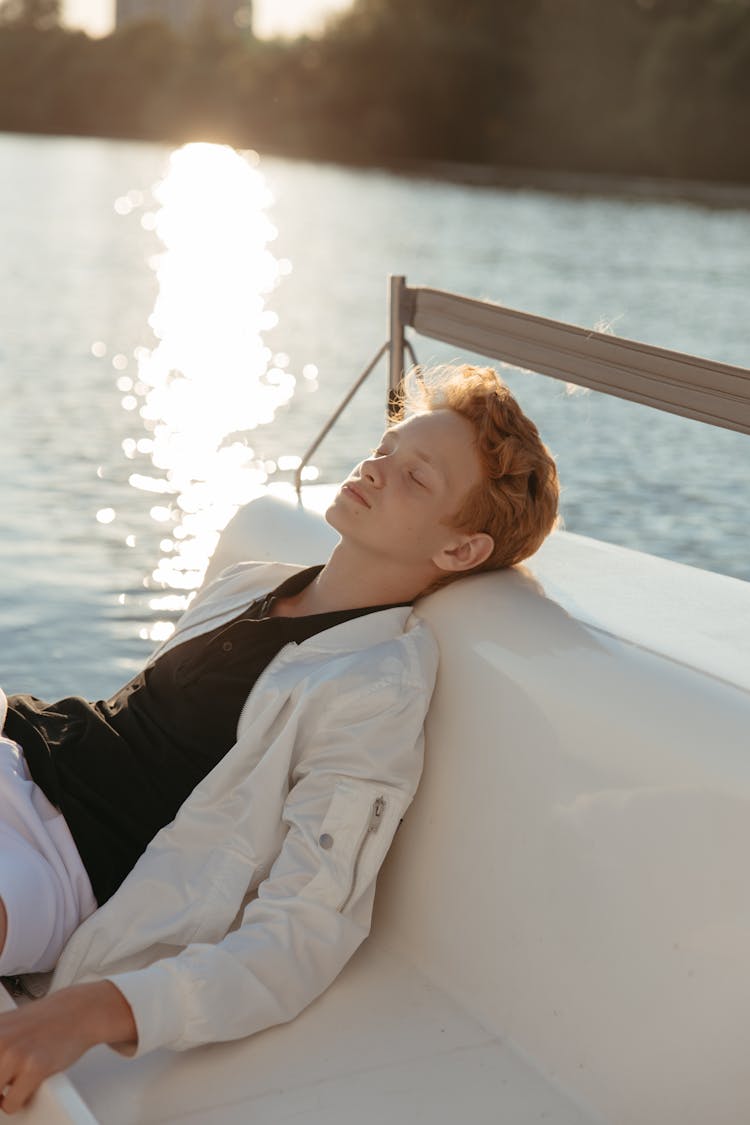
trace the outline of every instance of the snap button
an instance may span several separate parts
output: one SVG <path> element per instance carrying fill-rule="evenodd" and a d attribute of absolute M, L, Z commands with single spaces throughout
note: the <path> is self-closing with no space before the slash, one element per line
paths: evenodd
<path fill-rule="evenodd" d="M 319 845 L 324 849 L 329 850 L 333 845 L 334 841 L 332 836 L 327 833 L 323 833 L 319 838 Z"/>
<path fill-rule="evenodd" d="M 223 652 L 228 652 L 232 651 L 233 645 L 232 641 L 225 641 L 222 646 Z"/>

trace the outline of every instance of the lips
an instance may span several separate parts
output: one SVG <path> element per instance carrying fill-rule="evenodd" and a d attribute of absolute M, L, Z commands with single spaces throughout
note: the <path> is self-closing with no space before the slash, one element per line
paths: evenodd
<path fill-rule="evenodd" d="M 360 503 L 368 508 L 372 507 L 365 498 L 363 493 L 358 490 L 351 482 L 345 482 L 341 489 L 350 494 Z"/>

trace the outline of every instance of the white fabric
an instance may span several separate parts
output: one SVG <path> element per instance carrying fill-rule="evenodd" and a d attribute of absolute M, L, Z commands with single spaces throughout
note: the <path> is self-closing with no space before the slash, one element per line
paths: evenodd
<path fill-rule="evenodd" d="M 418 784 L 422 768 L 424 719 L 437 672 L 437 646 L 430 629 L 406 606 L 357 617 L 281 650 L 256 682 L 239 718 L 237 743 L 185 801 L 173 822 L 158 833 L 116 893 L 72 935 L 50 985 L 54 990 L 81 980 L 108 978 L 120 988 L 132 1008 L 138 1032 L 137 1055 L 163 1045 L 180 1050 L 203 1042 L 234 1039 L 292 1018 L 330 984 L 369 931 L 377 872 Z M 280 564 L 245 563 L 229 568 L 199 594 L 162 650 L 232 619 L 243 606 L 301 568 Z"/>
<path fill-rule="evenodd" d="M 6 940 L 0 958 L 0 975 L 48 971 L 54 967 L 65 944 L 80 922 L 94 911 L 97 905 L 87 873 L 64 818 L 32 779 L 21 748 L 8 738 L 0 736 L 0 894 L 6 910 L 7 924 Z M 7 698 L 0 688 L 0 732 L 3 728 L 7 711 Z"/>

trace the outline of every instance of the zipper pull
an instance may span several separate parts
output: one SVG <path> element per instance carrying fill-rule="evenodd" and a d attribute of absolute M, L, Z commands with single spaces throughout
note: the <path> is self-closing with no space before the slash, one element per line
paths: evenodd
<path fill-rule="evenodd" d="M 385 801 L 383 797 L 379 795 L 374 802 L 372 808 L 371 816 L 368 828 L 368 831 L 376 831 L 379 826 L 381 816 L 385 807 Z"/>

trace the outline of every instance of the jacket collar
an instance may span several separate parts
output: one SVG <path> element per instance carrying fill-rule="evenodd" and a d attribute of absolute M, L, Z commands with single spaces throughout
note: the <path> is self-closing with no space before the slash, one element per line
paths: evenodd
<path fill-rule="evenodd" d="M 372 646 L 399 636 L 405 631 L 407 622 L 413 611 L 412 605 L 404 605 L 372 612 L 368 614 L 342 622 L 308 638 L 297 645 L 298 650 L 308 652 L 329 652 L 353 650 Z"/>

